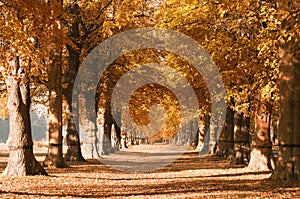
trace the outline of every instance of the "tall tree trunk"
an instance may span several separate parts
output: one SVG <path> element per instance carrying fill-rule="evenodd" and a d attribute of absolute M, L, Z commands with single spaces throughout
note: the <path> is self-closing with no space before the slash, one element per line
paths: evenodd
<path fill-rule="evenodd" d="M 210 143 L 210 124 L 210 116 L 209 114 L 205 114 L 200 125 L 199 124 L 200 137 L 200 141 L 197 148 L 201 149 L 200 150 L 199 155 L 204 155 L 210 152 L 210 147 L 209 149 Z"/>
<path fill-rule="evenodd" d="M 198 129 L 199 131 L 198 124 L 198 120 L 194 119 L 195 120 L 190 121 L 189 139 L 189 143 L 188 143 L 189 145 L 187 146 L 190 146 L 195 147 L 194 142 L 199 139 Z M 168 143 L 169 138 L 165 138 L 167 139 L 164 139 L 164 143 Z"/>
<path fill-rule="evenodd" d="M 53 42 L 53 48 L 51 52 L 51 57 L 52 61 L 48 68 L 48 82 L 47 86 L 49 91 L 49 113 L 48 136 L 48 153 L 43 163 L 44 166 L 55 167 L 60 168 L 67 167 L 67 166 L 63 158 L 62 143 L 63 139 L 62 132 L 62 45 L 61 41 L 56 37 Z M 57 10 L 53 10 L 53 15 L 59 16 L 62 12 L 63 0 L 56 0 L 59 6 L 55 8 Z M 53 16 L 58 26 L 58 29 L 61 29 L 61 20 Z"/>
<path fill-rule="evenodd" d="M 270 103 L 265 100 L 261 93 L 257 109 L 255 115 L 255 128 L 254 137 L 252 141 L 252 144 L 253 148 L 251 152 L 249 166 L 248 164 L 248 169 L 255 170 L 265 170 L 274 169 L 274 160 L 272 150 L 272 144 L 270 136 L 271 112 L 271 107 Z"/>
<path fill-rule="evenodd" d="M 59 168 L 62 168 L 67 166 L 63 158 L 62 143 L 63 138 L 62 133 L 62 80 L 61 82 L 62 76 L 62 65 L 61 61 L 62 54 L 61 50 L 56 50 L 59 52 L 54 53 L 53 58 L 53 62 L 48 70 L 48 78 L 49 80 L 47 85 L 49 90 L 49 115 L 48 138 L 49 147 L 47 156 L 43 163 L 44 166 L 51 166 Z"/>
<path fill-rule="evenodd" d="M 75 120 L 73 116 L 72 103 L 72 96 L 71 98 L 72 93 L 69 91 L 66 92 L 65 98 L 67 102 L 67 105 L 65 110 L 67 118 L 67 132 L 66 137 L 67 143 L 68 149 L 67 147 L 67 152 L 64 157 L 65 161 L 76 161 L 81 162 L 85 161 L 85 160 L 82 155 L 81 151 L 80 140 L 79 134 L 76 127 Z"/>
<path fill-rule="evenodd" d="M 250 124 L 249 117 L 247 116 L 242 112 L 236 112 L 234 115 L 234 142 L 235 160 L 235 164 L 245 164 L 245 160 L 248 159 L 249 159 L 249 149 L 250 151 L 249 136 L 250 136 L 249 131 Z"/>
<path fill-rule="evenodd" d="M 100 137 L 98 141 L 97 130 L 97 125 L 95 119 L 91 113 L 92 111 L 87 108 L 90 107 L 86 105 L 87 101 L 84 96 L 79 96 L 79 106 L 80 106 L 79 110 L 81 111 L 79 117 L 80 131 L 80 135 L 82 135 L 82 147 L 81 147 L 83 155 L 86 158 L 91 158 L 100 157 L 101 153 L 101 149 L 99 145 L 99 140 L 101 143 L 101 139 Z"/>
<path fill-rule="evenodd" d="M 197 149 L 198 144 L 199 146 L 200 132 L 200 128 L 198 127 L 196 135 L 194 138 L 191 147 L 192 145 L 193 149 Z"/>
<path fill-rule="evenodd" d="M 117 150 L 121 147 L 121 127 L 122 129 L 121 121 L 122 123 L 121 118 L 121 112 L 119 111 L 117 112 L 116 113 L 116 119 L 115 117 L 114 122 L 113 124 L 115 129 L 116 137 L 116 147 L 118 147 Z"/>
<path fill-rule="evenodd" d="M 8 98 L 8 106 L 10 117 L 9 121 L 10 123 L 10 131 L 8 140 L 9 154 L 8 164 L 2 174 L 5 175 L 16 175 L 20 176 L 29 175 L 47 175 L 47 173 L 37 160 L 35 158 L 33 152 L 33 145 L 30 118 L 30 91 L 28 73 L 28 69 L 20 67 L 20 60 L 16 55 L 12 55 L 12 57 L 9 62 L 9 75 L 6 80 L 7 87 L 9 95 Z"/>
<path fill-rule="evenodd" d="M 80 21 L 78 16 L 79 12 L 79 6 L 75 3 L 70 9 L 70 14 L 73 14 L 74 21 L 69 29 L 69 37 L 77 47 L 72 46 L 67 43 L 67 47 L 69 54 L 69 58 L 68 60 L 69 66 L 66 73 L 67 84 L 67 88 L 62 91 L 67 103 L 66 110 L 65 110 L 67 118 L 67 133 L 66 138 L 68 147 L 67 152 L 65 155 L 65 161 L 77 161 L 81 162 L 86 160 L 82 156 L 80 144 L 80 139 L 78 131 L 76 128 L 75 119 L 74 121 L 72 106 L 72 96 L 73 92 L 74 82 L 76 78 L 80 64 L 80 59 L 81 45 L 77 41 L 80 36 L 79 33 L 79 27 Z"/>
<path fill-rule="evenodd" d="M 112 131 L 113 120 L 112 115 L 108 104 L 107 107 L 105 111 L 104 120 L 104 133 L 105 137 L 104 144 L 104 154 L 107 154 L 115 152 L 111 144 L 111 140 L 112 134 L 111 129 Z"/>
<path fill-rule="evenodd" d="M 234 114 L 234 110 L 229 106 L 227 106 L 226 113 L 226 117 L 224 127 L 221 134 L 216 147 L 216 152 L 214 153 L 218 156 L 224 157 L 231 160 L 234 158 Z"/>
<path fill-rule="evenodd" d="M 290 16 L 282 22 L 282 30 L 294 30 L 288 37 L 281 39 L 279 45 L 280 67 L 280 93 L 281 97 L 280 102 L 280 109 L 279 138 L 279 150 L 278 157 L 272 177 L 274 179 L 300 181 L 300 106 L 300 56 L 299 33 L 296 32 L 294 27 L 297 22 L 299 23 L 299 13 L 293 16 L 292 13 L 299 7 L 299 3 L 296 1 L 290 1 Z"/>

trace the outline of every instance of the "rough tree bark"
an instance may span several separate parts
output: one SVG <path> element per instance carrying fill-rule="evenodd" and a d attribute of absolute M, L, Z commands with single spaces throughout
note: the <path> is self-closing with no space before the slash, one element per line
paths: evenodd
<path fill-rule="evenodd" d="M 255 129 L 254 136 L 252 140 L 252 144 L 253 148 L 250 155 L 250 161 L 248 167 L 248 169 L 255 170 L 265 170 L 274 169 L 274 160 L 272 150 L 272 144 L 270 136 L 271 109 L 271 106 L 263 97 L 261 93 L 257 109 L 255 115 Z"/>
<path fill-rule="evenodd" d="M 299 181 L 300 179 L 300 106 L 300 55 L 299 34 L 295 31 L 290 33 L 289 37 L 284 38 L 279 41 L 280 72 L 280 93 L 281 97 L 280 102 L 280 109 L 279 138 L 279 146 L 278 161 L 277 161 L 272 175 L 272 179 L 288 180 Z M 295 8 L 299 8 L 299 2 L 297 1 L 290 1 L 289 7 L 290 16 L 283 21 L 281 25 L 283 30 L 294 30 L 295 24 L 299 22 L 299 9 L 297 13 Z"/>
<path fill-rule="evenodd" d="M 121 120 L 121 113 L 119 110 L 116 114 L 116 118 L 114 119 L 114 123 L 113 123 L 116 135 L 116 148 L 117 146 L 116 150 L 118 150 L 121 146 L 121 127 L 122 129 Z"/>
<path fill-rule="evenodd" d="M 57 38 L 53 39 L 53 44 L 54 49 L 51 50 L 51 61 L 48 68 L 48 81 L 47 85 L 49 92 L 49 112 L 48 135 L 48 153 L 43 163 L 44 166 L 60 168 L 67 167 L 67 166 L 63 158 L 62 143 L 63 139 L 62 132 L 62 45 L 61 41 Z M 62 12 L 63 0 L 56 0 L 60 6 L 56 8 L 55 13 L 57 15 Z M 61 21 L 52 15 L 55 19 L 59 29 L 61 29 Z M 53 14 L 54 16 L 54 9 Z"/>
<path fill-rule="evenodd" d="M 81 151 L 80 140 L 79 134 L 76 127 L 75 120 L 73 116 L 72 103 L 72 99 L 70 91 L 66 91 L 68 92 L 64 95 L 67 102 L 66 108 L 65 111 L 67 118 L 67 132 L 66 136 L 67 144 L 68 147 L 67 152 L 64 157 L 65 161 L 76 161 L 81 162 L 85 161 L 85 160 L 82 155 Z"/>
<path fill-rule="evenodd" d="M 232 160 L 234 157 L 234 114 L 234 110 L 229 106 L 227 106 L 226 113 L 226 117 L 224 127 L 221 134 L 217 144 L 215 153 L 218 157 L 219 156 Z"/>
<path fill-rule="evenodd" d="M 44 166 L 62 168 L 67 166 L 63 158 L 62 143 L 63 139 L 62 132 L 62 77 L 62 67 L 61 58 L 62 54 L 61 50 L 57 49 L 57 50 L 53 55 L 53 61 L 51 65 L 48 69 L 48 78 L 49 80 L 47 86 L 49 90 L 49 109 L 48 144 L 48 153 L 43 163 Z"/>
<path fill-rule="evenodd" d="M 93 110 L 89 110 L 87 105 L 87 101 L 85 97 L 86 96 L 79 96 L 79 106 L 81 111 L 79 117 L 80 135 L 82 135 L 82 147 L 81 147 L 83 155 L 86 158 L 91 158 L 100 157 L 101 153 L 101 146 L 99 146 L 99 140 L 101 143 L 101 139 L 100 137 L 98 141 L 96 118 L 91 114 Z M 100 127 L 97 129 L 100 130 Z"/>
<path fill-rule="evenodd" d="M 200 123 L 199 126 L 200 135 L 199 142 L 197 148 L 198 149 L 200 149 L 199 155 L 206 154 L 210 152 L 210 147 L 209 149 L 210 143 L 210 114 L 205 114 L 204 116 L 199 123 Z"/>
<path fill-rule="evenodd" d="M 80 144 L 80 139 L 78 131 L 76 128 L 75 120 L 73 116 L 72 104 L 73 102 L 72 98 L 74 83 L 80 64 L 80 54 L 82 46 L 78 43 L 76 39 L 80 37 L 79 32 L 79 28 L 80 20 L 78 16 L 79 14 L 79 6 L 75 3 L 70 9 L 70 14 L 74 17 L 74 21 L 69 29 L 69 37 L 73 42 L 75 46 L 67 44 L 67 47 L 69 54 L 68 62 L 69 64 L 66 74 L 67 86 L 68 87 L 63 90 L 63 94 L 66 101 L 67 105 L 65 110 L 67 118 L 67 133 L 66 138 L 68 147 L 67 152 L 64 157 L 65 161 L 77 161 L 81 162 L 86 160 L 82 156 Z"/>
<path fill-rule="evenodd" d="M 217 118 L 213 117 L 210 117 L 209 135 L 209 141 L 208 145 L 209 150 L 209 154 L 215 154 L 217 142 L 218 141 L 217 136 L 219 126 L 218 123 Z"/>
<path fill-rule="evenodd" d="M 104 136 L 105 134 L 104 141 L 104 154 L 107 155 L 111 153 L 114 153 L 115 151 L 112 146 L 111 144 L 112 132 L 113 119 L 109 105 L 107 105 L 104 116 Z"/>
<path fill-rule="evenodd" d="M 10 129 L 8 141 L 9 152 L 9 156 L 8 163 L 5 169 L 2 174 L 5 175 L 15 175 L 19 176 L 30 175 L 47 175 L 47 173 L 37 160 L 35 158 L 33 152 L 33 144 L 31 131 L 30 114 L 30 93 L 28 73 L 28 68 L 22 67 L 20 61 L 19 57 L 15 54 L 13 54 L 9 61 L 9 74 L 6 80 L 7 87 L 8 93 L 8 105 L 10 117 L 9 121 L 10 123 Z"/>

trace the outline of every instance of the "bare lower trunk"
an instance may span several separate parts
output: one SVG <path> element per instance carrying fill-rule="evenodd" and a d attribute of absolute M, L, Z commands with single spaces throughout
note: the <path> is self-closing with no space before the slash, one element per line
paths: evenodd
<path fill-rule="evenodd" d="M 234 118 L 234 110 L 228 106 L 226 112 L 226 117 L 224 127 L 221 134 L 216 147 L 216 152 L 214 153 L 218 156 L 224 157 L 231 160 L 234 158 L 234 122 L 233 124 Z"/>
<path fill-rule="evenodd" d="M 253 145 L 253 149 L 251 152 L 251 156 L 250 161 L 248 167 L 248 169 L 255 170 L 265 170 L 274 169 L 274 160 L 272 150 L 272 143 L 270 137 L 270 125 L 271 115 L 270 104 L 266 101 L 264 99 L 260 99 L 257 110 L 255 116 L 255 129 L 254 136 L 252 144 Z"/>
<path fill-rule="evenodd" d="M 44 166 L 51 166 L 59 168 L 67 167 L 63 158 L 62 143 L 63 138 L 62 133 L 62 81 L 61 83 L 62 74 L 61 51 L 56 54 L 52 56 L 54 57 L 53 64 L 49 68 L 48 72 L 49 80 L 48 84 L 49 94 L 49 113 L 48 142 L 49 147 L 47 156 L 43 163 Z"/>
<path fill-rule="evenodd" d="M 210 132 L 209 127 L 210 129 L 210 115 L 208 114 L 206 114 L 202 119 L 199 125 L 200 136 L 198 146 L 197 148 L 200 149 L 199 155 L 205 154 L 209 153 L 209 148 Z"/>
<path fill-rule="evenodd" d="M 103 108 L 99 108 L 97 112 L 97 134 L 98 138 L 99 138 L 97 143 L 96 144 L 98 151 L 99 154 L 102 155 L 104 154 L 104 150 L 105 146 L 104 145 L 105 141 L 104 128 L 104 116 L 105 110 Z"/>
<path fill-rule="evenodd" d="M 199 145 L 200 131 L 198 126 L 197 132 L 195 136 L 193 142 L 192 140 L 192 145 L 191 145 L 193 149 L 197 149 L 198 143 Z"/>
<path fill-rule="evenodd" d="M 105 137 L 104 144 L 104 154 L 114 153 L 115 152 L 111 144 L 111 140 L 112 134 L 111 135 L 113 120 L 112 115 L 109 108 L 106 108 L 105 112 L 104 125 L 104 133 Z"/>
<path fill-rule="evenodd" d="M 88 108 L 87 104 L 87 100 L 82 96 L 79 96 L 79 103 L 80 109 L 79 107 L 80 113 L 79 118 L 80 130 L 80 134 L 82 137 L 82 145 L 81 149 L 84 157 L 87 158 L 95 158 L 100 157 L 101 153 L 101 150 L 99 146 L 99 140 L 101 143 L 101 138 L 98 137 L 97 134 L 96 118 L 91 114 L 93 112 Z"/>
<path fill-rule="evenodd" d="M 30 105 L 29 78 L 26 73 L 26 68 L 20 68 L 20 61 L 18 57 L 14 56 L 12 60 L 9 61 L 9 66 L 10 74 L 6 80 L 9 95 L 8 98 L 8 105 L 10 116 L 10 131 L 8 140 L 9 154 L 8 164 L 3 172 L 3 175 L 16 175 L 20 176 L 29 175 L 47 175 L 47 173 L 37 160 L 35 158 L 33 152 L 33 144 L 31 132 L 30 113 L 29 115 Z"/>
<path fill-rule="evenodd" d="M 201 149 L 203 146 L 204 142 L 204 138 L 206 130 L 205 122 L 204 118 L 201 117 L 199 121 L 198 122 L 198 128 L 197 137 L 198 137 L 196 141 L 195 142 L 195 146 L 196 150 L 201 150 Z"/>
<path fill-rule="evenodd" d="M 122 129 L 121 120 L 121 113 L 119 112 L 116 113 L 116 118 L 114 120 L 114 124 L 113 122 L 115 133 L 115 144 L 116 144 L 114 148 L 116 149 L 114 150 L 119 150 L 121 146 L 121 127 Z"/>
<path fill-rule="evenodd" d="M 247 160 L 248 161 L 249 161 L 250 145 L 250 136 L 249 132 L 250 126 L 250 118 L 244 114 L 242 113 L 237 113 L 235 116 L 236 122 L 235 120 L 234 127 L 235 125 L 234 130 L 235 134 L 234 139 L 235 160 L 235 164 L 245 164 Z"/>
<path fill-rule="evenodd" d="M 67 152 L 64 157 L 65 161 L 76 161 L 80 162 L 85 161 L 85 160 L 82 155 L 81 150 L 79 134 L 76 127 L 75 122 L 75 120 L 73 116 L 72 107 L 72 103 L 70 98 L 68 98 L 71 96 L 69 96 L 67 97 L 66 98 L 67 104 L 66 108 L 67 122 L 67 133 L 66 138 L 68 147 Z M 67 95 L 68 95 L 72 95 L 73 94 L 68 92 Z"/>
<path fill-rule="evenodd" d="M 235 164 L 244 164 L 247 159 L 249 159 L 249 122 L 249 118 L 242 113 L 237 113 L 235 114 L 234 125 L 234 140 L 235 160 Z"/>
<path fill-rule="evenodd" d="M 116 151 L 118 151 L 120 146 L 119 145 L 120 142 L 119 142 L 117 138 L 117 134 L 116 130 L 115 123 L 114 124 L 112 127 L 112 148 Z"/>

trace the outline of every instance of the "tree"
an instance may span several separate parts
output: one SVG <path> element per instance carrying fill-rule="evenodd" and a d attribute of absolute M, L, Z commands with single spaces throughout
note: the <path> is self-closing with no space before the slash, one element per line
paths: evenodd
<path fill-rule="evenodd" d="M 47 71 L 48 77 L 47 87 L 49 91 L 49 112 L 48 135 L 48 153 L 43 163 L 44 166 L 53 166 L 58 168 L 67 167 L 67 166 L 63 158 L 62 143 L 63 139 L 62 134 L 62 50 L 63 40 L 55 38 L 52 42 L 53 42 L 50 49 L 50 56 L 49 63 Z M 51 2 L 54 6 L 51 17 L 56 23 L 57 30 L 61 32 L 62 26 L 60 17 L 64 13 L 62 12 L 63 0 L 58 0 Z"/>
<path fill-rule="evenodd" d="M 254 117 L 255 110 L 259 110 L 254 106 L 252 106 L 254 97 L 257 93 L 256 91 L 270 84 L 274 93 L 272 102 L 276 103 L 278 92 L 276 88 L 276 80 L 278 77 L 278 60 L 276 44 L 277 39 L 278 21 L 276 17 L 276 3 L 273 1 L 260 1 L 256 0 L 244 1 L 220 1 L 216 2 L 208 1 L 183 1 L 171 0 L 164 4 L 157 12 L 157 26 L 169 28 L 182 32 L 190 36 L 199 42 L 211 55 L 214 61 L 219 69 L 225 85 L 227 94 L 227 99 L 234 98 L 236 104 L 232 107 L 235 111 L 235 120 L 236 125 L 234 138 L 236 154 L 241 153 L 246 155 L 237 155 L 239 162 L 243 162 L 245 156 L 248 160 L 249 146 L 249 137 L 250 127 L 255 125 L 249 123 L 255 121 L 249 119 Z M 232 132 L 223 130 L 222 140 L 227 133 L 230 138 Z"/>
<path fill-rule="evenodd" d="M 300 129 L 300 119 L 299 115 L 300 109 L 300 53 L 300 44 L 299 46 L 300 33 L 299 29 L 300 7 L 299 1 L 282 1 L 279 5 L 281 20 L 281 36 L 279 42 L 280 70 L 280 112 L 279 135 L 279 150 L 278 159 L 276 163 L 275 169 L 272 175 L 272 179 L 291 180 L 300 181 L 300 141 L 299 137 Z"/>
<path fill-rule="evenodd" d="M 230 160 L 233 160 L 235 155 L 234 150 L 234 111 L 232 108 L 233 105 L 229 104 L 230 105 L 227 105 L 226 113 L 226 117 L 224 127 L 217 144 L 215 154 L 218 156 L 224 157 Z M 233 99 L 232 98 L 231 103 L 233 103 Z"/>
<path fill-rule="evenodd" d="M 1 64 L 4 69 L 0 72 L 6 77 L 7 89 L 9 96 L 8 104 L 10 115 L 10 131 L 8 143 L 9 143 L 10 152 L 8 165 L 3 174 L 12 175 L 32 175 L 41 174 L 46 175 L 47 173 L 35 159 L 33 153 L 33 143 L 31 133 L 30 117 L 29 113 L 30 107 L 30 81 L 33 77 L 32 73 L 42 67 L 42 58 L 48 54 L 47 49 L 43 48 L 38 49 L 38 46 L 48 46 L 48 41 L 53 41 L 53 35 L 46 33 L 49 27 L 56 25 L 48 18 L 51 14 L 48 8 L 52 7 L 44 1 L 0 1 L 0 14 L 1 38 L 3 42 L 0 49 L 1 53 L 4 57 Z M 61 33 L 57 32 L 58 36 Z"/>
<path fill-rule="evenodd" d="M 73 44 L 66 44 L 69 53 L 68 60 L 68 65 L 64 74 L 66 80 L 67 86 L 63 90 L 63 95 L 66 102 L 66 107 L 65 109 L 67 125 L 67 131 L 66 138 L 68 147 L 67 152 L 64 157 L 65 161 L 85 161 L 82 155 L 81 150 L 80 143 L 80 139 L 78 131 L 76 127 L 76 123 L 72 107 L 73 105 L 72 95 L 74 83 L 79 67 L 81 63 L 80 59 L 80 55 L 82 47 L 82 44 L 78 41 L 80 32 L 79 26 L 80 24 L 79 12 L 80 12 L 78 4 L 71 4 L 69 11 L 73 22 L 69 28 L 68 35 L 71 40 Z"/>
<path fill-rule="evenodd" d="M 273 93 L 266 89 L 261 89 L 258 101 L 257 109 L 255 112 L 255 126 L 253 139 L 252 144 L 251 158 L 247 169 L 256 170 L 273 170 L 275 166 L 274 163 L 274 159 L 272 151 L 272 144 L 270 134 L 270 130 L 272 111 L 272 106 L 268 99 L 270 99 L 272 94 Z"/>
<path fill-rule="evenodd" d="M 101 21 L 101 23 L 98 23 L 99 27 L 90 26 L 90 29 L 84 27 L 84 31 L 89 30 L 87 33 L 90 32 L 87 40 L 90 45 L 88 46 L 84 46 L 83 53 L 89 52 L 90 50 L 105 39 L 119 32 L 133 28 L 141 27 L 149 25 L 149 9 L 145 2 L 141 0 L 135 1 L 129 1 L 108 1 L 101 9 L 101 11 L 104 11 L 102 15 L 97 14 L 95 19 Z M 115 84 L 119 74 L 126 69 L 122 63 L 124 69 L 117 69 L 116 71 L 110 70 L 110 74 L 108 74 L 109 81 L 108 79 L 104 84 L 100 83 L 97 89 L 96 103 L 97 121 L 97 125 L 98 129 L 96 135 L 92 137 L 96 139 L 91 143 L 96 143 L 96 146 L 89 148 L 95 148 L 99 150 L 97 154 L 108 154 L 114 151 L 111 145 L 111 133 L 112 125 L 114 121 L 112 117 L 110 99 L 111 90 L 113 84 Z M 95 132 L 90 132 L 87 134 L 94 135 Z M 90 41 L 93 36 L 97 38 Z M 107 82 L 112 81 L 109 83 Z"/>
<path fill-rule="evenodd" d="M 67 167 L 63 158 L 62 145 L 63 138 L 62 135 L 62 81 L 61 83 L 62 74 L 61 51 L 58 47 L 53 54 L 52 61 L 53 61 L 49 68 L 48 72 L 48 76 L 49 80 L 47 86 L 49 90 L 49 112 L 48 135 L 48 140 L 49 144 L 48 153 L 43 163 L 44 166 L 53 166 L 58 168 Z"/>
<path fill-rule="evenodd" d="M 79 131 L 83 136 L 83 152 L 85 153 L 87 146 L 94 143 L 94 141 L 89 140 L 96 137 L 96 121 L 90 121 L 87 117 L 89 111 L 85 110 L 81 112 L 79 117 L 74 117 L 74 114 L 80 114 L 71 108 L 82 106 L 86 102 L 81 95 L 79 102 L 72 99 L 74 83 L 80 66 L 84 57 L 88 53 L 89 53 L 96 44 L 101 41 L 102 37 L 99 39 L 98 35 L 102 35 L 102 28 L 104 21 L 103 14 L 112 1 L 108 0 L 107 2 L 102 1 L 92 2 L 87 1 L 73 2 L 64 5 L 69 13 L 66 19 L 68 20 L 68 37 L 71 42 L 66 44 L 68 53 L 68 59 L 64 74 L 65 86 L 63 90 L 63 95 L 66 102 L 65 110 L 67 127 L 66 139 L 68 147 L 65 157 L 65 161 L 85 161 L 81 151 Z M 76 128 L 76 124 L 81 123 L 77 126 L 79 129 Z M 90 127 L 93 122 L 94 127 Z M 87 157 L 91 157 L 85 154 L 83 154 Z M 88 154 L 92 152 L 87 152 Z M 87 142 L 85 138 L 87 138 Z"/>
<path fill-rule="evenodd" d="M 68 18 L 69 30 L 69 38 L 73 44 L 67 44 L 67 47 L 69 55 L 69 66 L 65 75 L 66 83 L 67 86 L 64 90 L 64 96 L 67 102 L 67 126 L 68 124 L 67 136 L 68 150 L 66 156 L 65 155 L 66 160 L 82 160 L 80 152 L 80 140 L 78 131 L 73 124 L 74 122 L 71 115 L 74 114 L 70 103 L 74 103 L 72 97 L 73 85 L 81 62 L 92 49 L 105 39 L 109 37 L 114 33 L 120 32 L 126 28 L 130 28 L 136 22 L 136 18 L 141 18 L 136 16 L 140 11 L 140 7 L 144 1 L 139 0 L 134 2 L 130 1 L 117 1 L 107 0 L 105 1 L 76 1 L 65 6 L 70 12 L 70 17 Z M 103 130 L 104 126 L 96 125 L 96 121 L 90 121 L 91 117 L 87 114 L 82 114 L 88 118 L 79 117 L 81 127 L 79 130 L 82 135 L 83 147 L 93 148 L 93 150 L 97 148 L 96 143 L 99 142 L 101 136 L 99 135 Z M 94 152 L 88 152 L 84 149 L 81 150 L 84 152 L 94 154 Z M 100 128 L 97 134 L 97 126 Z M 83 100 L 81 104 L 85 103 Z M 90 112 L 85 110 L 84 112 Z M 111 128 L 105 128 L 109 130 Z M 93 141 L 89 139 L 94 139 Z M 88 126 L 90 125 L 95 127 Z"/>
<path fill-rule="evenodd" d="M 13 48 L 11 53 L 8 57 L 8 62 L 9 66 L 8 71 L 9 74 L 6 79 L 6 82 L 9 94 L 8 99 L 8 103 L 10 118 L 10 130 L 8 142 L 9 152 L 9 158 L 7 166 L 3 172 L 3 175 L 47 175 L 47 173 L 44 169 L 35 158 L 33 152 L 33 144 L 31 130 L 30 116 L 29 112 L 30 108 L 30 94 L 29 83 L 30 81 L 28 75 L 29 70 L 28 63 L 28 58 L 26 61 L 26 57 L 22 59 L 18 56 L 18 51 Z"/>

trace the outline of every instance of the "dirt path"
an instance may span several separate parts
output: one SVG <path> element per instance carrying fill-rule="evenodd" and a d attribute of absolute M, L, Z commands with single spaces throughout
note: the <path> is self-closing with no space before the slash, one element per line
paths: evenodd
<path fill-rule="evenodd" d="M 166 150 L 164 157 L 160 157 L 157 152 L 151 154 L 143 147 L 134 147 L 121 152 L 110 157 L 103 157 L 110 163 L 107 165 L 103 164 L 103 160 L 99 161 L 93 158 L 86 163 L 71 164 L 70 168 L 62 169 L 47 169 L 49 176 L 9 177 L 1 176 L 0 187 L 0 198 L 72 198 L 76 197 L 81 198 L 187 198 L 300 198 L 300 183 L 287 183 L 268 180 L 270 176 L 270 172 L 255 172 L 239 167 L 234 167 L 226 160 L 211 156 L 203 158 L 199 158 L 197 152 L 189 152 L 184 154 L 174 162 L 169 165 L 148 173 L 135 172 L 127 172 L 113 169 L 112 165 L 118 165 L 123 162 L 122 167 L 133 166 L 128 161 L 136 161 L 145 163 L 145 157 L 151 157 L 152 162 L 160 162 L 173 155 L 182 152 L 171 153 Z M 3 155 L 0 158 L 0 171 L 2 172 L 6 164 L 7 156 Z M 37 159 L 42 161 L 45 157 L 38 154 Z"/>

